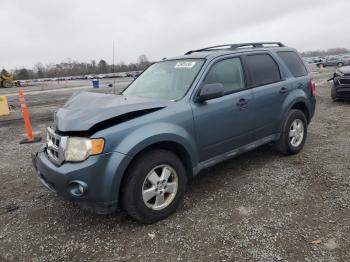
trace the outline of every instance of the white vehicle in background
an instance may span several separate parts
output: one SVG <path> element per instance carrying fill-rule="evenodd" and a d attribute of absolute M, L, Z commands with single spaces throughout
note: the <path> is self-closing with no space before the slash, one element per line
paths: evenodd
<path fill-rule="evenodd" d="M 343 54 L 342 59 L 348 61 L 350 64 L 350 55 L 344 55 Z"/>

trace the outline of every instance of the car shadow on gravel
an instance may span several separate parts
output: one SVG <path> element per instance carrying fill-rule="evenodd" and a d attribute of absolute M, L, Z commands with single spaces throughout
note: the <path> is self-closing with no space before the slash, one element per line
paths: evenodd
<path fill-rule="evenodd" d="M 275 150 L 273 142 L 271 143 L 257 148 L 251 151 L 225 161 L 202 171 L 190 181 L 187 194 L 188 198 L 190 198 L 193 205 L 200 203 L 204 196 L 205 197 L 211 198 L 220 188 L 230 186 L 235 187 L 235 182 L 245 182 L 240 180 L 246 180 L 248 176 L 249 176 L 256 172 L 260 168 L 270 162 L 271 162 L 277 158 L 282 158 L 286 157 Z M 203 196 L 203 190 L 207 193 Z"/>

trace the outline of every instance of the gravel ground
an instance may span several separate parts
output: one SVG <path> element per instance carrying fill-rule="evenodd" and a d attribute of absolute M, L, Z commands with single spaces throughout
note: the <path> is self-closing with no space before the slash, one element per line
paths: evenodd
<path fill-rule="evenodd" d="M 14 111 L 11 117 L 0 119 L 0 224 L 0 261 L 76 261 L 80 260 L 111 261 L 261 261 L 350 261 L 350 102 L 331 102 L 329 84 L 326 80 L 330 73 L 314 74 L 317 82 L 317 111 L 309 130 L 308 138 L 304 150 L 297 156 L 285 157 L 275 152 L 271 145 L 264 146 L 253 151 L 204 171 L 190 183 L 184 203 L 175 214 L 163 221 L 152 225 L 142 225 L 133 221 L 124 214 L 118 213 L 106 216 L 92 214 L 82 210 L 73 204 L 65 202 L 45 189 L 38 181 L 29 156 L 33 145 L 18 145 L 23 130 L 23 123 L 17 120 L 18 108 L 11 99 Z M 50 121 L 52 111 L 62 104 L 70 93 L 59 93 L 52 95 L 26 96 L 28 104 L 32 103 L 31 114 L 34 128 L 43 132 Z"/>

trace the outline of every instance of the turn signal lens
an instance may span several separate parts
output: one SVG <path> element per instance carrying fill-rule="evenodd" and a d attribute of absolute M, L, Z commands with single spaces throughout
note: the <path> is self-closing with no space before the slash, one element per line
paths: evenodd
<path fill-rule="evenodd" d="M 90 155 L 96 155 L 102 153 L 104 148 L 104 139 L 92 139 L 91 142 L 91 148 Z"/>
<path fill-rule="evenodd" d="M 316 96 L 316 85 L 313 79 L 312 81 L 311 79 L 310 84 L 309 82 L 311 96 L 314 96 L 312 97 Z"/>

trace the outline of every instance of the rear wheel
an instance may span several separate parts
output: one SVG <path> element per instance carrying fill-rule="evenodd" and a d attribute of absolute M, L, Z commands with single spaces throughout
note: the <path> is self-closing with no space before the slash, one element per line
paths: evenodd
<path fill-rule="evenodd" d="M 340 67 L 344 66 L 343 65 L 342 61 L 341 63 L 340 61 L 337 66 Z"/>
<path fill-rule="evenodd" d="M 304 113 L 299 110 L 293 109 L 288 112 L 286 117 L 280 138 L 277 142 L 276 146 L 278 151 L 284 154 L 289 155 L 295 154 L 299 153 L 302 149 L 305 143 L 307 135 L 307 121 Z"/>
<path fill-rule="evenodd" d="M 179 158 L 172 152 L 164 150 L 155 150 L 144 153 L 135 160 L 126 175 L 127 176 L 122 186 L 122 207 L 131 217 L 140 222 L 145 223 L 153 223 L 165 218 L 174 212 L 182 201 L 185 193 L 187 182 L 186 172 L 183 164 Z"/>

